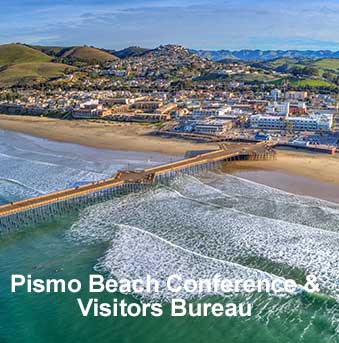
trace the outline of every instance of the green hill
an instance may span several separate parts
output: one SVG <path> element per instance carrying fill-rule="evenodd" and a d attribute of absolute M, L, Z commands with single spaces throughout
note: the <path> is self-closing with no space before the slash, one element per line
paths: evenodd
<path fill-rule="evenodd" d="M 21 84 L 26 84 L 32 82 L 38 82 L 45 81 L 49 79 L 57 77 L 62 76 L 65 71 L 73 67 L 63 64 L 47 62 L 38 63 L 34 62 L 29 63 L 23 63 L 10 65 L 6 68 L 0 72 L 0 87 L 6 87 Z"/>
<path fill-rule="evenodd" d="M 6 44 L 4 45 L 0 45 L 0 65 L 15 64 L 21 63 L 42 62 L 49 62 L 52 58 L 41 52 L 24 45 L 18 44 Z"/>
<path fill-rule="evenodd" d="M 85 47 L 80 47 L 66 48 L 61 51 L 59 57 L 63 62 L 71 64 L 77 62 L 87 64 L 92 64 L 110 62 L 119 58 L 111 54 L 102 50 L 96 48 L 83 46 Z"/>
<path fill-rule="evenodd" d="M 330 59 L 321 59 L 314 62 L 313 65 L 314 66 L 324 70 L 336 72 L 338 73 L 339 71 L 339 59 L 336 59 L 332 58 Z"/>

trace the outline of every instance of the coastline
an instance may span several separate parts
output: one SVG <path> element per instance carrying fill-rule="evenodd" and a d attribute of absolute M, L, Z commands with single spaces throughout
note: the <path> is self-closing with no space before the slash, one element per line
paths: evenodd
<path fill-rule="evenodd" d="M 26 116 L 8 115 L 0 114 L 0 129 L 18 132 L 59 142 L 72 143 L 78 144 L 99 149 L 145 152 L 154 152 L 171 155 L 183 155 L 190 150 L 214 149 L 218 146 L 214 144 L 198 143 L 175 138 L 163 138 L 150 135 L 154 130 L 154 125 L 150 124 L 128 123 L 122 123 L 102 121 L 78 120 L 64 120 L 41 117 Z"/>
<path fill-rule="evenodd" d="M 297 151 L 285 150 L 281 150 L 277 149 L 277 157 L 275 160 L 263 161 L 247 161 L 235 162 L 225 171 L 232 172 L 255 171 L 277 171 L 296 176 L 300 176 L 331 184 L 339 185 L 339 155 L 331 155 L 315 153 L 309 153 Z"/>
<path fill-rule="evenodd" d="M 61 142 L 73 143 L 101 149 L 146 152 L 155 152 L 172 155 L 184 155 L 186 151 L 196 150 L 216 149 L 217 145 L 213 144 L 190 142 L 182 139 L 151 136 L 154 126 L 150 124 L 103 122 L 94 121 L 64 120 L 41 117 L 5 115 L 0 115 L 0 129 L 18 132 L 38 137 Z M 287 150 L 278 150 L 277 160 L 261 161 L 249 161 L 233 162 L 231 167 L 227 167 L 226 171 L 231 172 L 263 170 L 270 171 L 280 171 L 292 175 L 301 176 L 332 184 L 339 185 L 339 155 L 316 154 Z"/>

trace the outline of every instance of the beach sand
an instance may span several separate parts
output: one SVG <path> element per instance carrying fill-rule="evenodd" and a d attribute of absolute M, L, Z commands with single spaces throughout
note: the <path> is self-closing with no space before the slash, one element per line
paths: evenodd
<path fill-rule="evenodd" d="M 314 179 L 328 183 L 333 183 L 339 185 L 339 155 L 318 154 L 301 152 L 302 151 L 284 150 L 279 149 L 277 152 L 277 157 L 275 160 L 263 161 L 248 161 L 234 162 L 230 168 L 229 166 L 229 171 L 247 171 L 251 170 L 253 171 L 258 170 L 279 171 L 293 175 L 301 176 Z"/>
<path fill-rule="evenodd" d="M 214 144 L 202 144 L 174 138 L 162 138 L 158 136 L 152 136 L 151 133 L 155 130 L 155 126 L 151 124 L 127 123 L 121 123 L 104 121 L 74 120 L 63 120 L 40 117 L 24 116 L 4 115 L 0 115 L 0 129 L 2 129 L 19 132 L 39 137 L 61 142 L 75 143 L 100 149 L 136 151 L 149 152 L 155 152 L 173 155 L 183 155 L 187 151 L 193 150 L 214 149 L 218 146 Z"/>
<path fill-rule="evenodd" d="M 155 129 L 154 125 L 131 123 L 98 122 L 83 120 L 74 121 L 26 116 L 0 115 L 0 129 L 3 129 L 20 132 L 35 136 L 63 142 L 75 143 L 102 149 L 155 152 L 173 155 L 183 155 L 186 151 L 195 150 L 215 149 L 218 145 L 191 142 L 186 140 L 173 138 L 173 139 L 150 135 Z M 251 161 L 233 162 L 229 169 L 240 171 L 245 170 L 264 170 L 281 171 L 293 175 L 297 175 L 339 185 L 339 155 L 313 154 L 298 151 L 278 150 L 277 160 L 261 161 Z"/>

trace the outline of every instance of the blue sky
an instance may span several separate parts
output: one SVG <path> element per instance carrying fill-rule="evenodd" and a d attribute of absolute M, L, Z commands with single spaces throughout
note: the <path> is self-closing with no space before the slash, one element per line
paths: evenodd
<path fill-rule="evenodd" d="M 339 0 L 319 1 L 293 0 L 229 0 L 180 0 L 99 0 L 95 1 L 83 0 L 0 0 L 0 43 L 21 42 L 33 44 L 61 45 L 66 46 L 87 44 L 105 48 L 119 49 L 133 45 L 151 48 L 163 44 L 171 43 L 180 44 L 190 48 L 205 49 L 322 49 L 339 50 Z"/>

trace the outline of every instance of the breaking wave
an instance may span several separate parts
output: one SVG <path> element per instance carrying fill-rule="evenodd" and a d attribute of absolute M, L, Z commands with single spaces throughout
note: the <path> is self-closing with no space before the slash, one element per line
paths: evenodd
<path fill-rule="evenodd" d="M 338 301 L 339 297 L 338 278 L 339 273 L 338 254 L 339 239 L 338 226 L 339 205 L 313 198 L 294 195 L 232 176 L 210 173 L 202 178 L 182 177 L 174 181 L 167 187 L 159 187 L 145 193 L 133 194 L 90 207 L 81 212 L 79 219 L 66 234 L 67 239 L 83 244 L 94 244 L 98 242 L 108 242 L 110 247 L 98 261 L 94 270 L 115 278 L 142 279 L 149 275 L 163 281 L 173 274 L 179 274 L 185 279 L 209 279 L 218 274 L 230 280 L 251 279 L 293 278 L 298 284 L 305 284 L 305 275 L 316 274 L 322 293 L 333 299 L 336 305 L 328 307 L 326 302 L 315 309 L 312 301 L 308 304 L 301 299 L 302 295 L 278 299 L 264 294 L 256 295 L 243 294 L 247 301 L 256 305 L 257 310 L 255 317 L 267 323 L 278 316 L 289 325 L 289 312 L 298 318 L 304 337 L 325 313 L 329 316 L 334 333 L 331 341 L 335 342 L 339 329 L 338 321 L 339 315 Z M 141 300 L 168 302 L 174 296 L 163 287 L 160 293 L 142 295 Z M 183 292 L 175 295 L 192 300 L 196 297 L 215 296 L 237 296 L 216 294 L 187 294 Z M 293 207 L 293 215 L 289 216 Z M 310 218 L 315 218 L 314 224 Z"/>
<path fill-rule="evenodd" d="M 172 260 L 167 253 L 165 258 L 172 263 L 160 263 L 163 259 L 162 254 L 163 248 L 148 248 L 150 238 L 140 231 L 147 232 L 191 252 L 212 258 L 238 264 L 282 277 L 291 277 L 291 269 L 298 283 L 303 283 L 307 274 L 316 274 L 320 283 L 322 291 L 334 297 L 338 296 L 337 276 L 339 272 L 338 259 L 339 236 L 337 228 L 331 226 L 332 230 L 308 225 L 300 224 L 300 216 L 291 217 L 288 221 L 283 220 L 289 213 L 290 200 L 287 194 L 271 188 L 267 188 L 263 200 L 258 193 L 251 209 L 248 199 L 245 207 L 240 206 L 248 197 L 248 182 L 243 180 L 244 200 L 241 196 L 242 181 L 238 179 L 237 201 L 233 201 L 234 193 L 227 194 L 222 187 L 211 187 L 194 178 L 184 177 L 172 183 L 171 188 L 158 188 L 146 193 L 128 196 L 91 207 L 82 212 L 80 219 L 71 229 L 68 235 L 74 239 L 89 242 L 100 240 L 112 241 L 112 255 L 108 253 L 104 262 L 100 260 L 100 269 L 105 264 L 109 273 L 111 263 L 111 274 L 135 273 L 135 270 L 163 273 L 185 254 L 177 249 L 171 249 Z M 295 212 L 299 211 L 305 215 L 315 216 L 312 212 L 322 213 L 325 217 L 317 219 L 321 222 L 331 220 L 334 226 L 338 210 L 335 204 L 328 204 L 333 207 L 326 207 L 326 202 L 315 199 L 325 209 L 321 212 L 312 204 L 305 209 L 306 204 L 313 200 L 293 195 L 293 205 Z M 266 201 L 268 190 L 273 197 L 276 192 L 281 205 L 274 213 L 271 207 L 266 213 L 264 207 L 260 217 L 257 204 Z M 121 271 L 117 266 L 114 256 L 120 256 L 127 251 L 128 245 L 124 241 L 132 242 L 131 254 L 138 250 L 137 259 L 132 259 L 128 264 L 125 258 Z M 146 254 L 148 263 L 139 263 L 142 254 Z M 126 226 L 137 228 L 137 232 L 126 232 Z M 183 263 L 190 271 L 196 263 Z M 225 177 L 224 184 L 233 182 L 233 178 Z M 122 253 L 116 247 L 123 244 L 124 248 Z M 163 243 L 158 239 L 158 245 Z M 327 210 L 333 217 L 329 216 Z"/>
<path fill-rule="evenodd" d="M 149 155 L 136 153 L 124 153 L 88 148 L 73 144 L 61 143 L 50 141 L 21 134 L 0 130 L 0 180 L 0 194 L 6 199 L 10 201 L 18 200 L 57 190 L 66 188 L 78 182 L 88 182 L 95 181 L 110 177 L 115 174 L 116 171 L 127 167 L 136 168 L 159 164 L 169 158 L 158 154 Z"/>

